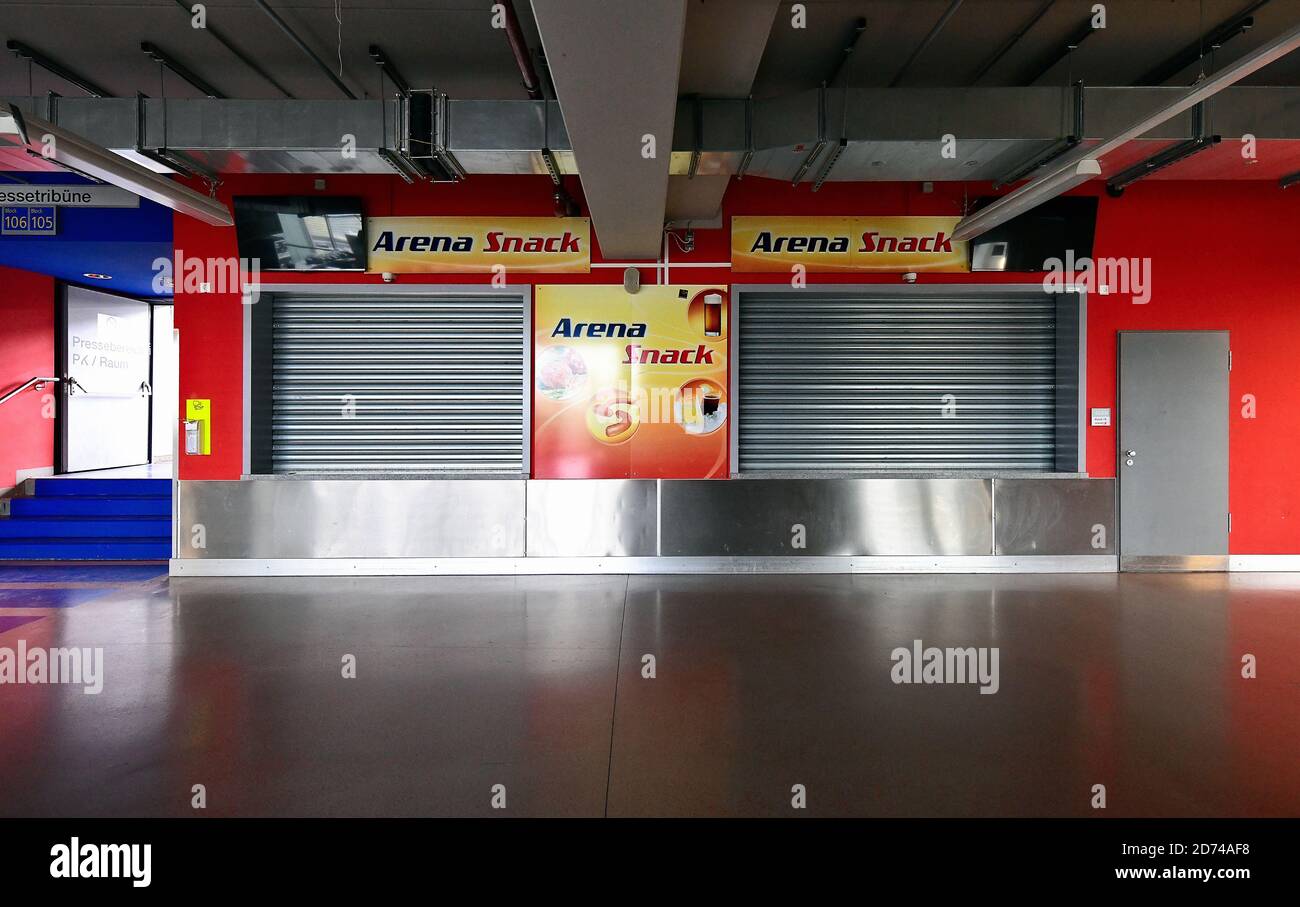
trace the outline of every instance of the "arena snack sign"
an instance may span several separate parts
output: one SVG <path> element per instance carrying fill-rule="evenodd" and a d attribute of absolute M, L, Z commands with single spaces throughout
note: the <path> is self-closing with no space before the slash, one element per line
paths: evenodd
<path fill-rule="evenodd" d="M 917 216 L 769 218 L 740 216 L 732 218 L 732 267 L 735 272 L 788 272 L 797 265 L 811 272 L 837 272 L 868 271 L 901 272 L 920 271 L 969 272 L 969 255 L 966 243 L 951 238 L 959 218 Z"/>
<path fill-rule="evenodd" d="M 714 286 L 653 286 L 630 295 L 620 286 L 538 286 L 534 325 L 533 474 L 535 478 L 724 477 L 728 474 L 727 337 L 728 289 Z"/>
<path fill-rule="evenodd" d="M 368 273 L 492 273 L 496 268 L 507 272 L 586 273 L 591 269 L 590 227 L 588 218 L 396 217 L 374 217 L 367 219 Z"/>

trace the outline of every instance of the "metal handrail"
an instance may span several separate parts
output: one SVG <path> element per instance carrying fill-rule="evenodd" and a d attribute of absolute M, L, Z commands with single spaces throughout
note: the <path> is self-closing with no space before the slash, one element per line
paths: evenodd
<path fill-rule="evenodd" d="M 142 381 L 136 391 L 130 392 L 104 393 L 87 391 L 73 376 L 64 380 L 70 397 L 78 393 L 87 397 L 106 398 L 124 398 L 147 397 L 152 396 L 153 392 L 151 387 L 147 381 Z"/>
<path fill-rule="evenodd" d="M 33 377 L 23 384 L 0 397 L 0 404 L 4 403 L 30 387 L 35 386 L 38 390 L 43 388 L 46 383 L 56 383 L 62 380 L 56 377 Z"/>

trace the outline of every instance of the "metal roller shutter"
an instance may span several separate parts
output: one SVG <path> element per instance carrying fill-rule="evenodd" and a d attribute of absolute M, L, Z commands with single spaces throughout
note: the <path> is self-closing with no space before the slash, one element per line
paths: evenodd
<path fill-rule="evenodd" d="M 741 472 L 805 470 L 978 469 L 1052 471 L 1054 462 L 1056 375 L 1055 300 L 1046 294 L 990 295 L 986 292 L 908 298 L 857 288 L 843 292 L 745 292 L 740 305 L 738 460 Z"/>
<path fill-rule="evenodd" d="M 273 380 L 272 461 L 274 473 L 319 472 L 521 473 L 524 468 L 524 303 L 521 297 L 476 296 L 430 297 L 276 295 L 273 301 Z"/>

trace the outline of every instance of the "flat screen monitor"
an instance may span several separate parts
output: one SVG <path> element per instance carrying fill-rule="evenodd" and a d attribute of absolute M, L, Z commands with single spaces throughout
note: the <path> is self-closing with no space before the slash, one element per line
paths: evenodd
<path fill-rule="evenodd" d="M 367 263 L 362 204 L 357 197 L 235 196 L 234 201 L 235 226 L 240 258 L 260 259 L 259 269 L 274 271 L 308 271 L 321 270 L 364 271 Z"/>
<path fill-rule="evenodd" d="M 1092 255 L 1098 200 L 1091 196 L 1067 196 L 1053 199 L 986 232 L 971 242 L 972 271 L 1040 272 L 1047 269 L 1046 263 L 1053 258 L 1065 261 L 1067 254 L 1071 252 L 1075 261 Z M 980 199 L 987 204 L 995 199 Z"/>

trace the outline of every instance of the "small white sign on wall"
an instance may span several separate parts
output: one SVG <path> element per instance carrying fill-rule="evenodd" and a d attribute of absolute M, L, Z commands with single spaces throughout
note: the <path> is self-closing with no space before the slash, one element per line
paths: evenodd
<path fill-rule="evenodd" d="M 1098 427 L 1107 427 L 1111 425 L 1111 408 L 1092 408 L 1090 422 L 1091 426 Z"/>

